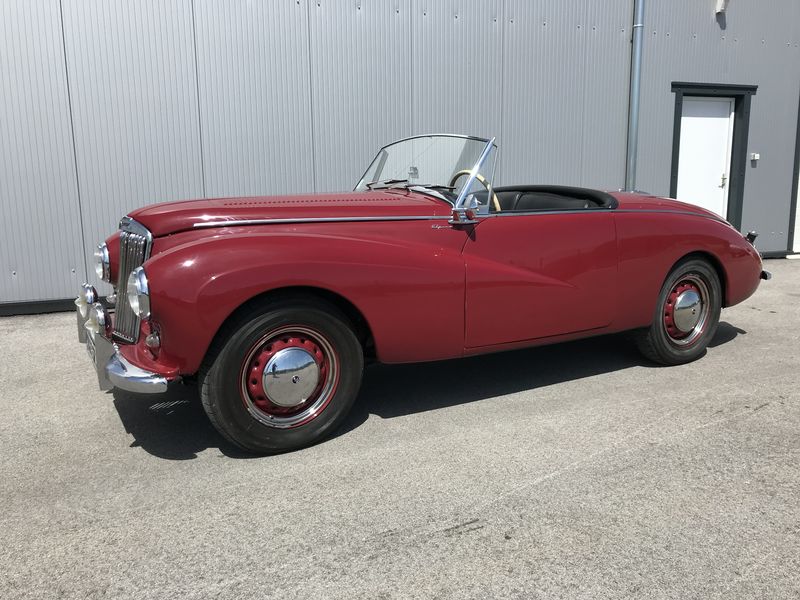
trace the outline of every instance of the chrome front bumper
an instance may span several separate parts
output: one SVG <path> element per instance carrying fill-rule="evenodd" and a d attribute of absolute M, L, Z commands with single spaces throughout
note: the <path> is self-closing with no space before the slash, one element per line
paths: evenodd
<path fill-rule="evenodd" d="M 146 394 L 161 393 L 167 390 L 169 380 L 161 375 L 144 370 L 128 362 L 120 353 L 117 345 L 100 333 L 95 333 L 86 329 L 87 316 L 82 315 L 81 307 L 86 305 L 85 301 L 80 297 L 75 301 L 76 307 L 78 337 L 79 341 L 84 344 L 95 368 L 98 379 L 98 383 L 101 390 L 109 390 L 115 387 L 130 392 Z"/>

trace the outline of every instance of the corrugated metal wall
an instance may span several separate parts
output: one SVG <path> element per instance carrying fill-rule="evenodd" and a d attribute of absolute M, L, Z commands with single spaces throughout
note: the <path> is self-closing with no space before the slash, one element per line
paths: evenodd
<path fill-rule="evenodd" d="M 195 0 L 197 66 L 205 191 L 206 196 L 249 195 L 264 193 L 287 193 L 305 188 L 313 189 L 313 159 L 309 65 L 308 10 L 305 2 L 232 2 L 228 0 Z"/>
<path fill-rule="evenodd" d="M 0 203 L 0 303 L 69 297 L 83 279 L 96 283 L 91 266 L 92 248 L 133 208 L 155 201 L 194 197 L 338 190 L 352 187 L 379 146 L 409 134 L 442 131 L 497 136 L 501 150 L 498 174 L 500 183 L 552 182 L 618 189 L 624 179 L 632 0 L 147 0 L 0 0 Z M 744 221 L 764 231 L 771 247 L 786 243 L 793 135 L 800 78 L 796 74 L 799 9 L 795 0 L 780 0 L 781 11 L 751 0 L 731 2 L 727 30 L 719 30 L 710 1 L 683 0 L 677 4 L 648 2 L 639 187 L 667 194 L 673 105 L 670 83 L 676 79 L 759 84 L 751 121 L 750 147 L 763 155 L 760 165 L 748 172 Z"/>
<path fill-rule="evenodd" d="M 745 183 L 742 229 L 760 231 L 758 246 L 761 251 L 786 251 L 787 247 L 800 79 L 800 1 L 760 2 L 753 0 L 730 1 L 725 18 L 716 19 L 708 3 L 695 0 L 674 0 L 670 2 L 649 2 L 645 29 L 638 178 L 637 187 L 662 196 L 669 193 L 674 103 L 671 81 L 680 81 L 758 85 L 757 94 L 752 98 L 748 151 L 760 153 L 762 159 L 756 163 L 748 162 Z"/>
<path fill-rule="evenodd" d="M 48 0 L 24 2 L 0 2 L 0 270 L 0 301 L 65 297 L 86 278 L 82 232 L 72 139 L 69 101 L 59 4 Z"/>
<path fill-rule="evenodd" d="M 559 2 L 531 2 L 527 0 L 507 0 L 506 7 L 501 155 L 501 178 L 509 183 L 540 182 L 592 186 L 617 189 L 624 185 L 628 83 L 632 2 L 596 2 L 589 0 L 563 0 Z"/>
<path fill-rule="evenodd" d="M 63 0 L 63 22 L 82 219 L 90 270 L 93 274 L 91 255 L 96 244 L 107 236 L 122 216 L 135 207 L 154 200 L 197 197 L 203 194 L 191 7 L 190 0 L 141 0 L 134 3 L 127 0 Z M 63 290 L 60 295 L 70 294 L 73 290 Z"/>

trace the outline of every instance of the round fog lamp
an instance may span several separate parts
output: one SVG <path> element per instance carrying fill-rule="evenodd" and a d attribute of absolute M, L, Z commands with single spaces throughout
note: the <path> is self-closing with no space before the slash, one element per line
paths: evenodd
<path fill-rule="evenodd" d="M 85 284 L 81 287 L 77 301 L 75 303 L 78 307 L 82 318 L 86 318 L 89 313 L 90 306 L 98 301 L 98 295 L 95 288 L 89 284 Z"/>
<path fill-rule="evenodd" d="M 112 323 L 109 312 L 99 303 L 95 303 L 89 309 L 88 318 L 84 326 L 92 335 L 100 334 L 105 337 L 110 338 L 112 331 Z"/>

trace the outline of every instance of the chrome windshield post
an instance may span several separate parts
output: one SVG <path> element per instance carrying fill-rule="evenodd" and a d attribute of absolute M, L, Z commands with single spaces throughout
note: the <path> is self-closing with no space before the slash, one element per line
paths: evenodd
<path fill-rule="evenodd" d="M 486 144 L 480 156 L 470 172 L 469 176 L 458 197 L 454 205 L 455 210 L 462 209 L 464 201 L 471 187 L 479 173 L 480 169 L 490 153 L 495 141 L 495 137 L 492 137 Z"/>

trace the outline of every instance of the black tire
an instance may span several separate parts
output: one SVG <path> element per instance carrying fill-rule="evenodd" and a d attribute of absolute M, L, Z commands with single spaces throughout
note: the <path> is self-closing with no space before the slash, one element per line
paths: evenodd
<path fill-rule="evenodd" d="M 257 454 L 272 454 L 298 449 L 319 442 L 332 433 L 348 414 L 360 387 L 363 370 L 363 351 L 350 323 L 335 307 L 311 297 L 288 297 L 277 301 L 249 307 L 236 316 L 220 333 L 208 353 L 200 372 L 199 387 L 203 406 L 212 424 L 227 439 L 241 448 Z M 266 365 L 273 349 L 281 345 L 285 349 L 295 346 L 317 360 L 317 375 L 320 382 L 305 404 L 289 408 L 272 404 L 265 383 L 258 389 L 256 383 L 265 381 L 262 368 L 261 375 L 252 375 L 260 365 Z M 295 414 L 279 412 L 297 410 Z M 315 402 L 320 406 L 314 411 Z"/>
<path fill-rule="evenodd" d="M 707 261 L 697 258 L 689 258 L 677 264 L 667 277 L 661 289 L 655 309 L 653 321 L 649 328 L 636 332 L 635 337 L 639 349 L 644 356 L 654 362 L 665 365 L 676 365 L 691 362 L 704 355 L 708 344 L 713 338 L 718 327 L 722 303 L 722 291 L 720 281 L 716 271 Z M 681 290 L 695 291 L 702 300 L 698 323 L 689 332 L 678 329 L 675 319 L 675 301 Z"/>

